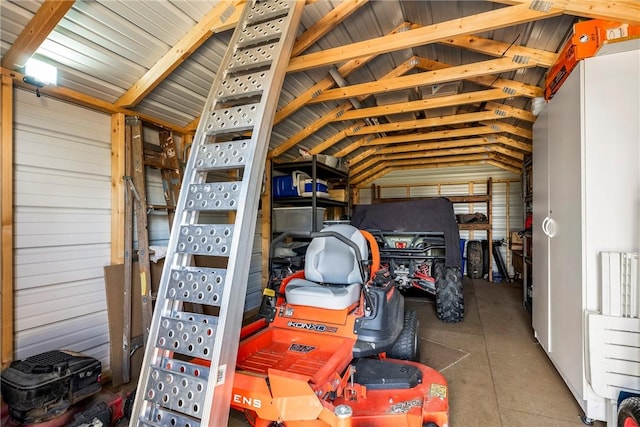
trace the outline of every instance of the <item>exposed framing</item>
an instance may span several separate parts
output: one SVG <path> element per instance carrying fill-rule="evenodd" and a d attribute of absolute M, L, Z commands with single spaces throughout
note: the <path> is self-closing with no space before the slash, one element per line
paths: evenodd
<path fill-rule="evenodd" d="M 14 344 L 14 308 L 13 251 L 13 132 L 13 86 L 12 79 L 2 74 L 1 81 L 1 122 L 1 149 L 0 168 L 2 195 L 1 200 L 1 221 L 2 225 L 1 238 L 1 304 L 0 308 L 2 324 L 0 345 L 3 369 L 13 360 Z"/>
<path fill-rule="evenodd" d="M 124 263 L 124 234 L 123 232 L 125 224 L 124 189 L 123 178 L 125 174 L 125 115 L 121 113 L 116 113 L 111 116 L 111 264 L 120 264 Z"/>

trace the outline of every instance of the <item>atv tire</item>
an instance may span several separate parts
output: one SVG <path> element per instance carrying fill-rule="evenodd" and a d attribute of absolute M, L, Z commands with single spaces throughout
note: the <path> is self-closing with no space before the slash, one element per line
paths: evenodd
<path fill-rule="evenodd" d="M 467 245 L 467 276 L 472 279 L 478 279 L 482 278 L 483 274 L 483 257 L 482 242 L 475 240 L 470 240 Z"/>
<path fill-rule="evenodd" d="M 488 278 L 488 275 L 490 271 L 489 258 L 490 251 L 489 249 L 488 240 L 483 240 L 481 241 L 482 247 L 483 262 L 482 269 L 482 278 Z"/>
<path fill-rule="evenodd" d="M 464 300 L 462 283 L 458 268 L 445 267 L 443 262 L 436 262 L 435 266 L 436 288 L 436 303 L 437 317 L 442 321 L 446 323 L 456 323 L 462 321 L 464 317 Z"/>
<path fill-rule="evenodd" d="M 419 361 L 420 356 L 419 331 L 419 324 L 417 314 L 414 310 L 407 310 L 404 314 L 404 325 L 402 330 L 392 348 L 388 353 L 388 357 L 395 359 L 404 360 Z"/>

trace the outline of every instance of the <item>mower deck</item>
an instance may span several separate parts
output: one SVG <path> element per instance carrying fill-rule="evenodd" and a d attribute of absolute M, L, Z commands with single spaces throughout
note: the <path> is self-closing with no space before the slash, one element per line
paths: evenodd
<path fill-rule="evenodd" d="M 238 370 L 267 375 L 269 371 L 274 369 L 308 377 L 310 384 L 321 384 L 327 381 L 331 374 L 344 370 L 350 361 L 353 339 L 334 336 L 322 336 L 316 333 L 286 330 L 274 328 L 268 328 L 259 332 L 243 342 L 240 347 L 236 365 Z"/>
<path fill-rule="evenodd" d="M 394 426 L 421 427 L 430 422 L 439 427 L 446 427 L 448 422 L 448 391 L 446 380 L 437 371 L 418 363 L 388 359 L 367 359 L 353 360 L 352 351 L 354 342 L 352 338 L 306 331 L 281 329 L 272 325 L 255 333 L 242 341 L 238 355 L 232 400 L 233 407 L 244 412 L 249 422 L 255 426 L 268 426 L 274 420 L 284 421 L 286 426 L 341 426 L 333 411 L 340 405 L 348 405 L 352 411 L 350 427 L 383 427 Z"/>

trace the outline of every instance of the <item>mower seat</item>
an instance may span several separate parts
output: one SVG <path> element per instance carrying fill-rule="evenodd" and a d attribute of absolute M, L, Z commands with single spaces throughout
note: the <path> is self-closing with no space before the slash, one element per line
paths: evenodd
<path fill-rule="evenodd" d="M 290 281 L 285 290 L 286 301 L 291 304 L 337 310 L 344 309 L 358 302 L 360 298 L 362 286 L 366 281 L 353 249 L 334 237 L 316 237 L 311 242 L 307 250 L 305 258 L 304 279 L 296 278 Z M 321 232 L 334 231 L 350 239 L 358 246 L 362 260 L 368 260 L 368 249 L 366 239 L 358 229 L 350 225 L 344 224 L 336 224 L 324 228 Z"/>

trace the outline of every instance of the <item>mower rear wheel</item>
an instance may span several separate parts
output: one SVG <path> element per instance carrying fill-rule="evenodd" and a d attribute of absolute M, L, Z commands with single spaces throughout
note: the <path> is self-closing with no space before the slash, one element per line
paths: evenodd
<path fill-rule="evenodd" d="M 404 314 L 404 325 L 402 330 L 392 348 L 388 353 L 389 357 L 394 359 L 405 360 L 419 361 L 420 356 L 419 333 L 419 323 L 417 313 L 413 310 L 407 310 Z"/>
<path fill-rule="evenodd" d="M 462 282 L 458 269 L 444 266 L 443 262 L 436 262 L 435 266 L 436 282 L 436 305 L 437 315 L 440 320 L 447 323 L 456 323 L 462 321 L 464 317 L 464 302 Z"/>
<path fill-rule="evenodd" d="M 620 405 L 618 411 L 618 418 L 617 427 L 638 427 L 640 424 L 640 397 L 629 397 L 624 400 Z"/>

